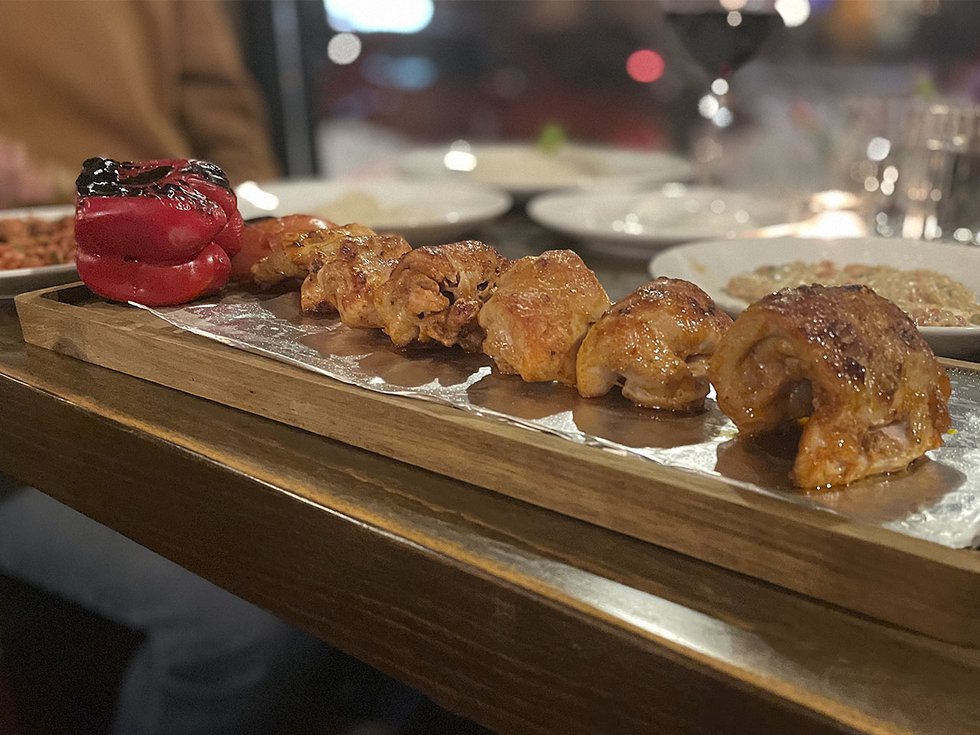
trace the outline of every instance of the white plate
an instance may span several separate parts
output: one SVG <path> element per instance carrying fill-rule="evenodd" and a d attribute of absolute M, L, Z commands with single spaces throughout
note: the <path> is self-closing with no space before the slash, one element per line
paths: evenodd
<path fill-rule="evenodd" d="M 744 239 L 701 242 L 675 247 L 661 253 L 649 262 L 650 275 L 676 277 L 692 281 L 702 288 L 724 309 L 735 316 L 749 304 L 726 293 L 725 288 L 730 278 L 763 265 L 778 265 L 794 261 L 813 262 L 830 260 L 840 265 L 855 264 L 887 265 L 904 269 L 926 268 L 952 277 L 968 287 L 976 294 L 980 294 L 980 247 L 918 241 L 877 238 L 829 239 L 778 238 L 774 239 Z M 937 354 L 949 357 L 980 359 L 980 326 L 974 327 L 920 327 L 920 331 Z"/>
<path fill-rule="evenodd" d="M 249 183 L 238 186 L 239 208 L 245 218 L 299 214 L 320 216 L 340 224 L 358 222 L 381 232 L 399 233 L 415 246 L 450 242 L 505 213 L 512 206 L 512 199 L 503 191 L 471 184 L 454 184 L 392 179 L 349 181 L 321 179 L 295 179 L 257 184 Z"/>
<path fill-rule="evenodd" d="M 6 270 L 0 270 L 0 299 L 9 299 L 20 293 L 79 280 L 74 263 L 64 264 Z M 0 219 L 32 217 L 53 220 L 74 214 L 74 206 L 46 206 L 38 207 L 6 210 L 0 211 Z"/>
<path fill-rule="evenodd" d="M 568 144 L 560 147 L 554 152 L 547 152 L 532 144 L 515 143 L 479 144 L 458 142 L 453 145 L 415 149 L 402 154 L 396 161 L 397 168 L 402 174 L 427 178 L 452 178 L 469 180 L 505 189 L 517 199 L 526 199 L 534 195 L 554 190 L 596 186 L 629 189 L 654 186 L 673 181 L 686 181 L 692 176 L 692 166 L 687 160 L 676 155 L 660 152 Z"/>
<path fill-rule="evenodd" d="M 651 251 L 684 242 L 711 238 L 734 237 L 738 234 L 785 222 L 789 219 L 789 205 L 766 198 L 712 188 L 669 184 L 656 191 L 640 192 L 566 192 L 542 195 L 529 202 L 528 215 L 540 224 L 588 243 L 593 248 L 617 254 L 648 256 Z"/>

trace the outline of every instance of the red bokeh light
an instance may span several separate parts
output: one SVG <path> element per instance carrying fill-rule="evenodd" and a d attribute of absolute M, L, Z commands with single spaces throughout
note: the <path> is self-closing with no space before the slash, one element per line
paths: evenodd
<path fill-rule="evenodd" d="M 665 64 L 663 57 L 656 51 L 649 49 L 642 49 L 631 53 L 626 62 L 626 71 L 631 78 L 638 82 L 648 83 L 656 81 L 663 75 Z"/>
<path fill-rule="evenodd" d="M 654 82 L 664 75 L 664 57 L 652 49 L 645 48 L 631 53 L 626 61 L 626 72 L 632 78 L 639 82 Z"/>

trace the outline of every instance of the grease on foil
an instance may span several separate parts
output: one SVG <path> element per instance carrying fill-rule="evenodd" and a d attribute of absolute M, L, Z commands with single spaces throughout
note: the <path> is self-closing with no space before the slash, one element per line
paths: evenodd
<path fill-rule="evenodd" d="M 528 384 L 514 377 L 495 374 L 487 357 L 455 350 L 419 348 L 405 352 L 395 349 L 379 330 L 351 330 L 335 319 L 302 317 L 297 294 L 263 297 L 232 294 L 216 302 L 149 311 L 179 328 L 237 348 L 267 356 L 368 390 L 440 403 L 495 420 L 563 437 L 567 440 L 717 478 L 738 489 L 756 492 L 955 548 L 978 546 L 980 535 L 980 372 L 949 370 L 954 392 L 949 405 L 956 432 L 947 435 L 945 446 L 928 454 L 907 472 L 861 481 L 845 488 L 821 492 L 803 492 L 793 488 L 788 479 L 793 447 L 754 448 L 736 440 L 737 430 L 709 397 L 706 412 L 693 416 L 677 416 L 635 407 L 616 393 L 601 399 L 583 399 L 572 389 L 555 384 Z"/>

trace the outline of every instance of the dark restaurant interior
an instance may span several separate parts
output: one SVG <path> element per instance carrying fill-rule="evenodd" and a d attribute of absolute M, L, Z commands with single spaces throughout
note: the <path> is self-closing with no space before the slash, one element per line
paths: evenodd
<path fill-rule="evenodd" d="M 393 345 L 304 334 L 302 345 L 335 339 L 347 370 L 375 368 L 342 390 L 388 393 L 416 414 L 329 397 L 324 431 L 303 413 L 319 410 L 288 393 L 272 413 L 249 409 L 255 392 L 235 357 L 212 371 L 250 396 L 228 400 L 215 375 L 173 357 L 174 384 L 152 376 L 157 353 L 147 352 L 128 376 L 121 360 L 87 356 L 85 324 L 69 321 L 68 336 L 31 338 L 24 293 L 82 280 L 100 328 L 130 299 L 98 290 L 111 271 L 82 270 L 82 200 L 104 195 L 115 161 L 207 158 L 186 145 L 102 146 L 80 155 L 53 140 L 67 121 L 8 117 L 36 103 L 13 80 L 14 70 L 41 85 L 53 66 L 7 49 L 0 61 L 0 211 L 68 206 L 78 240 L 78 275 L 0 292 L 0 648 L 0 735 L 111 735 L 242 733 L 261 735 L 485 735 L 491 733 L 980 733 L 980 636 L 971 589 L 952 583 L 931 604 L 946 572 L 965 583 L 980 579 L 980 470 L 976 456 L 980 306 L 928 343 L 953 378 L 953 400 L 927 459 L 902 457 L 909 477 L 874 482 L 859 474 L 854 494 L 818 480 L 803 494 L 787 481 L 801 433 L 818 420 L 793 413 L 796 433 L 763 457 L 732 438 L 747 429 L 714 393 L 653 429 L 625 379 L 600 408 L 571 377 L 529 378 L 483 346 L 480 365 L 461 337 L 452 351 L 465 369 L 519 373 L 526 383 L 512 390 L 466 384 L 466 416 L 441 431 L 467 433 L 467 422 L 491 422 L 463 455 L 464 440 L 447 438 L 446 460 L 421 436 L 447 408 L 455 368 L 383 327 L 399 349 L 438 377 L 384 362 Z M 218 67 L 161 57 L 167 48 L 190 55 L 218 31 L 258 106 L 254 134 L 272 157 L 253 169 L 214 156 L 225 190 L 236 191 L 245 229 L 294 213 L 339 224 L 403 214 L 371 182 L 426 183 L 425 204 L 473 185 L 504 203 L 474 224 L 429 233 L 409 216 L 404 234 L 413 247 L 451 241 L 487 242 L 512 265 L 546 250 L 566 247 L 597 273 L 604 311 L 655 275 L 693 279 L 717 262 L 763 266 L 708 248 L 700 263 L 673 273 L 664 259 L 679 245 L 808 238 L 922 246 L 917 263 L 969 281 L 980 247 L 980 2 L 969 0 L 104 0 L 8 0 L 0 4 L 0 40 L 25 36 L 32 11 L 87 13 L 96 32 L 66 30 L 66 66 L 95 64 L 115 19 L 180 34 L 167 18 L 211 6 L 224 28 L 195 27 L 199 39 L 120 43 L 140 75 L 185 65 L 180 80 L 214 85 Z M 591 509 L 591 483 L 630 486 L 614 464 L 654 459 L 653 480 L 695 493 L 642 512 L 632 494 Z M 538 184 L 534 176 L 566 175 L 571 164 L 554 156 L 575 149 L 615 152 L 625 171 L 578 170 L 571 185 Z M 326 204 L 288 211 L 290 191 L 329 181 L 358 215 L 333 217 Z M 121 88 L 86 106 L 70 93 L 79 78 L 68 76 L 42 109 L 84 110 L 124 139 L 118 121 L 98 119 Z M 550 497 L 535 474 L 574 475 L 579 449 L 594 463 L 596 478 Z M 837 378 L 864 383 L 891 343 L 874 335 L 865 365 L 835 367 Z M 660 197 L 608 218 L 575 196 L 608 200 L 641 194 Z M 808 536 L 759 518 L 788 517 L 831 545 L 828 553 L 804 549 Z M 295 368 L 303 358 L 251 345 L 246 359 Z M 201 340 L 201 327 L 169 321 L 162 341 Z M 0 229 L 0 273 L 34 264 L 11 261 Z M 874 587 L 887 567 L 901 603 Z M 143 318 L 192 299 L 144 303 Z M 949 399 L 949 380 L 937 371 L 925 383 Z M 300 331 L 315 312 L 305 308 L 291 323 Z M 252 499 L 224 503 L 240 483 Z M 939 260 L 924 247 L 965 250 Z M 948 686 L 946 703 L 921 695 Z M 712 502 L 737 510 L 710 517 Z M 180 124 L 214 133 L 181 113 Z M 570 275 L 558 291 L 580 291 Z M 246 152 L 229 134 L 219 144 Z M 27 138 L 42 127 L 49 142 Z"/>

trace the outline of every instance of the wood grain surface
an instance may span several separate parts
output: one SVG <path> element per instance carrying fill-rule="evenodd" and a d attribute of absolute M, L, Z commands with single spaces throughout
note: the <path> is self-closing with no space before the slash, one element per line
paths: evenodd
<path fill-rule="evenodd" d="M 182 332 L 143 311 L 94 299 L 81 287 L 61 287 L 18 297 L 17 306 L 28 342 L 360 447 L 777 584 L 935 638 L 975 647 L 980 646 L 980 555 L 971 550 L 955 550 L 745 491 L 716 479 L 598 450 L 425 402 L 377 394 Z"/>
<path fill-rule="evenodd" d="M 445 706 L 504 733 L 949 733 L 976 733 L 980 724 L 980 657 L 976 652 L 923 638 L 671 551 L 314 434 L 23 344 L 11 312 L 0 311 L 0 467 L 215 582 L 305 627 L 335 645 L 427 692 Z"/>

